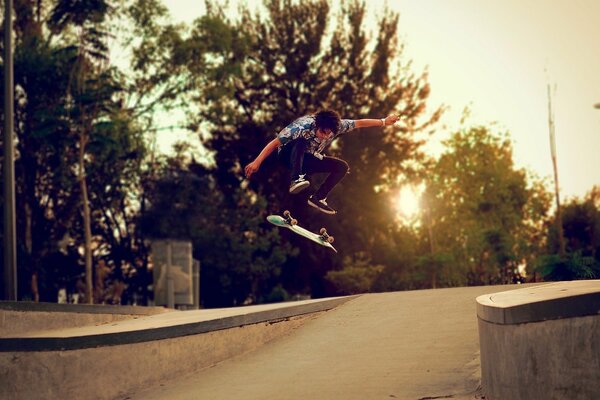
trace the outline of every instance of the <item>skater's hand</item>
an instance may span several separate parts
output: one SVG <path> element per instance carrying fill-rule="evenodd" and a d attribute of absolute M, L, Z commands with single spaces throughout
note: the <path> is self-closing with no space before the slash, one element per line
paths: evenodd
<path fill-rule="evenodd" d="M 256 160 L 252 162 L 245 167 L 245 172 L 246 178 L 250 178 L 252 174 L 253 174 L 258 171 L 260 167 L 260 163 L 256 163 L 258 162 Z"/>
<path fill-rule="evenodd" d="M 399 118 L 397 115 L 393 114 L 388 116 L 385 118 L 385 126 L 393 125 L 393 124 L 399 120 Z"/>

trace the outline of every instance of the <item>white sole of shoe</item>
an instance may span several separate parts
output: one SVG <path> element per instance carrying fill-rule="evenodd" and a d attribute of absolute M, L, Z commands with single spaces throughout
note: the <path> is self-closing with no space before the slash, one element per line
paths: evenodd
<path fill-rule="evenodd" d="M 310 182 L 308 181 L 304 181 L 289 187 L 291 188 L 289 190 L 289 191 L 291 194 L 295 194 L 299 193 L 305 189 L 309 186 L 310 186 Z"/>
<path fill-rule="evenodd" d="M 331 211 L 325 210 L 320 207 L 316 204 L 312 202 L 309 199 L 308 204 L 312 207 L 313 207 L 326 214 L 330 215 L 334 215 L 338 212 L 336 211 Z"/>

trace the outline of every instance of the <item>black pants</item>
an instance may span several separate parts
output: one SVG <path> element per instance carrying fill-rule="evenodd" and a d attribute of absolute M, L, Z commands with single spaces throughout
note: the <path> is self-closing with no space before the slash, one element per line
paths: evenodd
<path fill-rule="evenodd" d="M 317 200 L 325 199 L 331 190 L 342 180 L 349 170 L 349 165 L 345 161 L 338 158 L 328 156 L 324 156 L 320 159 L 309 153 L 305 153 L 309 142 L 305 139 L 299 138 L 285 145 L 279 152 L 278 156 L 280 161 L 291 170 L 291 181 L 295 180 L 302 174 L 325 173 L 329 173 L 326 179 L 314 195 Z"/>

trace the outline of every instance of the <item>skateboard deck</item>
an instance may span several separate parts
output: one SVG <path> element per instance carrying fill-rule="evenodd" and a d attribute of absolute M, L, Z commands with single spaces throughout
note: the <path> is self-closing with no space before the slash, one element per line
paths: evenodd
<path fill-rule="evenodd" d="M 337 250 L 332 245 L 333 237 L 327 234 L 325 228 L 321 229 L 319 234 L 310 231 L 298 225 L 296 220 L 292 218 L 290 213 L 286 210 L 283 217 L 279 215 L 270 215 L 266 218 L 269 222 L 279 227 L 289 228 L 293 232 L 310 240 L 323 246 L 331 249 L 337 253 Z"/>

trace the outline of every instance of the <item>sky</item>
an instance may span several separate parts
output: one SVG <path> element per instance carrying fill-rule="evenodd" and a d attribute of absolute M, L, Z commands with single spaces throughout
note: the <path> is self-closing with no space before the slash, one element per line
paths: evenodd
<path fill-rule="evenodd" d="M 381 16 L 386 3 L 390 9 L 400 13 L 399 36 L 405 47 L 403 59 L 412 60 L 414 73 L 428 69 L 431 89 L 429 104 L 432 110 L 442 104 L 449 107 L 440 124 L 447 127 L 434 136 L 426 149 L 437 156 L 443 147 L 439 143 L 459 127 L 465 106 L 471 110 L 467 125 L 493 125 L 498 132 L 509 132 L 512 140 L 516 165 L 548 180 L 548 189 L 553 188 L 553 172 L 549 139 L 548 84 L 551 88 L 556 137 L 557 159 L 561 199 L 584 196 L 595 185 L 600 185 L 600 108 L 593 107 L 600 102 L 600 0 L 395 0 L 391 1 L 367 0 L 368 20 L 366 29 L 374 34 L 376 17 Z M 190 23 L 204 12 L 204 0 L 162 0 L 170 11 L 174 21 Z M 158 140 L 161 148 L 168 148 L 178 135 L 167 131 Z"/>

